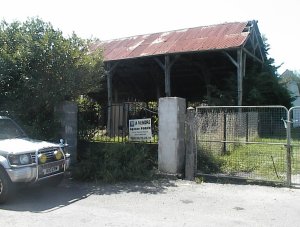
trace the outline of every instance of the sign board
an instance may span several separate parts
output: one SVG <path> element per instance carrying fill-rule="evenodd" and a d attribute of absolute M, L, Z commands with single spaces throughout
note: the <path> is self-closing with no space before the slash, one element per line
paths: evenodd
<path fill-rule="evenodd" d="M 152 139 L 151 122 L 151 118 L 148 118 L 144 119 L 133 119 L 129 120 L 129 141 L 145 141 L 143 142 L 151 141 Z"/>

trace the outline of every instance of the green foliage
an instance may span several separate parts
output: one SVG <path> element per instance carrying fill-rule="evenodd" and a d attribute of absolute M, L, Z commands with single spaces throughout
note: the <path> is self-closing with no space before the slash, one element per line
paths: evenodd
<path fill-rule="evenodd" d="M 79 140 L 90 141 L 94 138 L 99 129 L 99 120 L 101 117 L 101 106 L 96 102 L 91 99 L 87 96 L 82 96 L 77 100 L 78 108 L 78 134 Z"/>
<path fill-rule="evenodd" d="M 243 105 L 282 105 L 288 108 L 291 107 L 292 99 L 287 89 L 280 83 L 277 71 L 278 67 L 274 66 L 274 59 L 270 58 L 266 58 L 264 64 L 253 62 L 251 64 L 247 64 L 245 76 L 243 79 Z M 210 77 L 211 83 L 208 88 L 210 94 L 204 98 L 209 105 L 236 105 L 237 101 L 237 79 L 236 72 L 234 72 L 226 77 L 214 76 Z M 266 39 L 264 38 L 262 47 L 265 54 L 268 55 L 269 46 Z"/>
<path fill-rule="evenodd" d="M 197 170 L 201 171 L 203 173 L 219 173 L 221 170 L 221 166 L 222 168 L 223 161 L 216 156 L 211 152 L 201 149 L 201 150 L 197 152 Z"/>
<path fill-rule="evenodd" d="M 101 52 L 97 52 L 89 53 L 88 46 L 90 41 L 81 39 L 74 34 L 70 38 L 65 38 L 61 31 L 54 29 L 50 23 L 46 23 L 37 18 L 29 19 L 25 23 L 15 22 L 9 24 L 4 21 L 0 22 L 0 109 L 13 112 L 19 116 L 20 120 L 27 123 L 32 133 L 37 134 L 41 137 L 50 137 L 54 136 L 54 130 L 56 123 L 53 113 L 54 107 L 65 100 L 75 100 L 81 94 L 85 94 L 99 91 L 103 74 L 103 64 Z"/>
<path fill-rule="evenodd" d="M 253 178 L 257 177 L 268 180 L 275 181 L 281 181 L 285 179 L 286 171 L 286 152 L 284 147 L 279 145 L 275 145 L 255 144 L 244 145 L 238 146 L 233 150 L 226 155 L 220 157 L 223 161 L 222 172 L 225 173 L 234 175 L 237 174 L 251 174 Z M 265 139 L 259 139 L 259 141 L 270 142 L 275 140 Z M 299 173 L 299 169 L 294 169 L 292 172 Z"/>
<path fill-rule="evenodd" d="M 208 85 L 210 92 L 210 97 L 205 97 L 205 99 L 209 100 L 209 104 L 218 106 L 223 105 L 235 105 L 236 103 L 236 77 L 235 75 L 231 75 L 228 77 L 215 78 L 214 83 L 215 84 L 212 84 Z"/>
<path fill-rule="evenodd" d="M 290 109 L 291 105 L 292 99 L 287 89 L 280 83 L 279 76 L 277 72 L 278 67 L 274 66 L 274 59 L 270 58 L 266 58 L 263 66 L 255 64 L 248 72 L 244 80 L 244 95 L 243 99 L 244 101 L 244 105 L 282 105 Z M 263 47 L 264 51 L 268 56 L 269 45 L 266 38 L 263 36 Z"/>
<path fill-rule="evenodd" d="M 117 144 L 105 144 L 103 148 L 96 146 L 92 146 L 90 150 L 85 159 L 83 159 L 73 171 L 73 175 L 76 179 L 83 180 L 100 180 L 106 182 L 113 182 L 127 180 L 139 180 L 146 179 L 152 176 L 154 167 L 156 162 L 150 149 L 148 145 L 142 144 L 129 144 L 119 143 Z"/>
<path fill-rule="evenodd" d="M 271 72 L 266 70 L 267 71 L 258 72 L 256 68 L 254 68 L 246 75 L 244 82 L 244 105 L 282 105 L 288 108 L 291 107 L 291 103 L 292 99 L 287 89 L 279 83 L 279 78 Z"/>
<path fill-rule="evenodd" d="M 230 150 L 228 150 L 226 154 L 222 154 L 211 151 L 202 150 L 198 151 L 197 168 L 203 173 L 212 174 L 217 173 L 239 177 L 244 177 L 253 179 L 273 181 L 284 182 L 286 179 L 286 147 L 282 144 L 286 144 L 286 139 L 258 138 L 254 141 L 258 144 L 241 144 L 232 146 Z M 300 165 L 298 165 L 300 157 L 297 154 L 296 150 L 294 150 L 291 157 L 292 165 L 292 175 L 298 175 L 300 172 Z M 297 145 L 299 141 L 295 139 L 294 141 Z"/>

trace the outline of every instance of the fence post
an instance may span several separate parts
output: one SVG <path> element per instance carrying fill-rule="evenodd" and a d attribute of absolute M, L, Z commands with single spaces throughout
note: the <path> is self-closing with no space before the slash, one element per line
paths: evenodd
<path fill-rule="evenodd" d="M 291 123 L 290 114 L 290 110 L 288 111 L 287 122 L 287 152 L 286 156 L 287 166 L 287 186 L 290 187 L 291 185 L 291 148 L 292 150 L 291 143 Z"/>
<path fill-rule="evenodd" d="M 246 114 L 246 142 L 249 142 L 249 115 L 247 111 Z"/>
<path fill-rule="evenodd" d="M 227 152 L 226 144 L 227 138 L 227 118 L 226 113 L 224 110 L 224 114 L 223 129 L 223 142 L 224 140 L 223 145 L 223 154 L 226 154 Z"/>
<path fill-rule="evenodd" d="M 197 167 L 196 169 L 197 164 L 196 159 L 197 152 L 196 145 L 196 136 L 194 122 L 195 124 L 195 109 L 191 107 L 190 106 L 187 110 L 186 129 L 186 150 L 185 154 L 186 158 L 185 167 L 185 179 L 188 180 L 194 180 L 196 172 Z"/>

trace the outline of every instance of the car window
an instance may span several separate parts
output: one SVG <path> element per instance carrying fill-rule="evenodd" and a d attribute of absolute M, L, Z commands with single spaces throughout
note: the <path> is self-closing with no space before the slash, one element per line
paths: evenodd
<path fill-rule="evenodd" d="M 12 120 L 8 119 L 0 119 L 0 139 L 9 139 L 16 138 L 25 137 L 25 135 L 21 128 L 18 127 Z"/>

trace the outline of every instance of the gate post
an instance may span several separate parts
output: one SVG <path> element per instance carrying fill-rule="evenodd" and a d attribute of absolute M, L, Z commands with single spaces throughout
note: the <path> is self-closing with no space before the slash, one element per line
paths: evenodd
<path fill-rule="evenodd" d="M 71 155 L 71 163 L 73 164 L 77 162 L 77 120 L 78 108 L 76 103 L 65 101 L 55 108 L 55 111 L 58 117 L 61 124 L 61 127 L 60 134 L 65 141 L 68 145 L 67 149 L 68 151 Z"/>
<path fill-rule="evenodd" d="M 288 112 L 287 121 L 287 152 L 286 156 L 287 166 L 287 186 L 290 187 L 291 185 L 291 153 L 291 148 L 292 150 L 291 143 L 291 125 L 290 112 L 291 108 Z"/>
<path fill-rule="evenodd" d="M 197 168 L 197 156 L 196 141 L 195 124 L 194 126 L 195 120 L 195 112 L 194 108 L 190 107 L 189 107 L 187 111 L 186 130 L 186 149 L 185 153 L 186 157 L 185 168 L 185 179 L 188 180 L 194 180 Z"/>
<path fill-rule="evenodd" d="M 182 98 L 172 97 L 159 98 L 159 107 L 158 111 L 159 117 L 159 130 L 158 153 L 158 167 L 160 171 L 168 173 L 176 174 L 180 174 L 184 173 L 184 159 L 185 155 L 184 132 L 184 127 L 186 107 L 186 100 Z"/>

